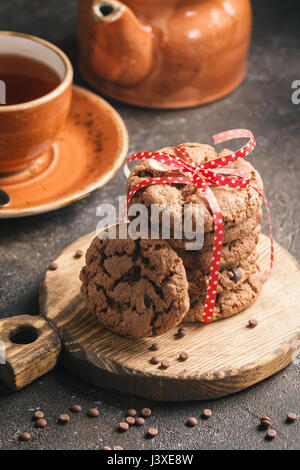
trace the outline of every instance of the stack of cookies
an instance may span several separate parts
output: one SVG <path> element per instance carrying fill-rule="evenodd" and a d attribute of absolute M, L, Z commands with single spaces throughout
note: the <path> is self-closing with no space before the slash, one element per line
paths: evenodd
<path fill-rule="evenodd" d="M 142 204 L 147 207 L 149 227 L 151 222 L 151 206 L 155 205 L 162 208 L 159 220 L 161 224 L 164 211 L 170 209 L 171 235 L 168 240 L 103 240 L 95 239 L 87 255 L 87 264 L 81 273 L 82 291 L 88 307 L 104 324 L 118 333 L 130 336 L 141 337 L 161 334 L 183 321 L 199 323 L 202 319 L 207 291 L 214 239 L 214 219 L 203 193 L 193 184 L 151 184 L 136 192 L 129 204 Z M 213 320 L 217 320 L 239 313 L 253 303 L 261 291 L 263 280 L 257 260 L 258 256 L 256 250 L 261 230 L 262 209 L 262 197 L 251 185 L 241 189 L 210 186 L 219 204 L 223 218 L 223 244 L 220 267 L 220 274 Z M 192 225 L 195 229 L 196 208 L 201 208 L 203 215 L 204 244 L 200 250 L 186 250 L 187 239 L 173 237 L 175 222 L 182 218 L 183 207 L 188 204 L 191 209 Z M 166 175 L 161 166 L 153 165 L 152 160 L 143 160 L 132 169 L 127 186 L 128 193 L 145 178 L 152 178 Z M 218 155 L 214 148 L 208 145 L 187 143 L 179 146 L 186 148 L 190 156 L 197 165 L 231 153 L 225 149 Z M 242 159 L 230 164 L 230 168 L 246 171 L 251 175 L 251 182 L 261 190 L 263 186 L 260 176 L 250 163 Z M 160 150 L 177 156 L 176 148 L 165 148 Z"/>

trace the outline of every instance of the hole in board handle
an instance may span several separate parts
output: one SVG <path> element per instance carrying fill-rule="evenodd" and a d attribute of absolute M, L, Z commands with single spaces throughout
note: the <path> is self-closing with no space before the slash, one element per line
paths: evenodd
<path fill-rule="evenodd" d="M 34 326 L 28 325 L 24 324 L 26 325 L 21 325 L 17 327 L 11 332 L 10 331 L 9 337 L 10 341 L 15 344 L 29 344 L 35 342 L 38 337 L 39 336 L 38 331 Z"/>

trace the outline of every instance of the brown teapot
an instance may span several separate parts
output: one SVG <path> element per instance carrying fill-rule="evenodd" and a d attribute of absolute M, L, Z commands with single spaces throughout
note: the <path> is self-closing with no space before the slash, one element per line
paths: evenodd
<path fill-rule="evenodd" d="M 92 86 L 107 95 L 124 102 L 147 107 L 170 108 L 189 107 L 209 102 L 220 98 L 234 90 L 245 77 L 247 56 L 250 42 L 252 17 L 250 0 L 127 0 L 123 2 L 115 0 L 80 0 L 78 22 L 80 59 L 79 60 L 81 73 Z"/>

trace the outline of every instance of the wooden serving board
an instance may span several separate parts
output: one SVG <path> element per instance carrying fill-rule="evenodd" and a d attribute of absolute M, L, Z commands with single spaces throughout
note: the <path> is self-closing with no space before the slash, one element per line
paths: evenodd
<path fill-rule="evenodd" d="M 86 310 L 80 292 L 79 272 L 84 264 L 84 257 L 75 260 L 74 254 L 77 249 L 86 250 L 95 234 L 90 234 L 73 243 L 64 250 L 57 260 L 58 271 L 47 271 L 40 290 L 40 304 L 41 314 L 59 335 L 62 345 L 61 361 L 68 370 L 79 378 L 98 387 L 162 401 L 195 400 L 219 397 L 242 390 L 266 378 L 287 366 L 300 347 L 300 267 L 291 255 L 279 245 L 275 244 L 275 265 L 272 275 L 265 285 L 259 298 L 249 309 L 233 317 L 205 325 L 187 324 L 187 335 L 181 339 L 176 339 L 175 334 L 177 329 L 155 339 L 161 346 L 158 353 L 151 352 L 148 347 L 154 342 L 153 338 L 138 340 L 121 337 L 106 329 Z M 270 240 L 263 235 L 258 246 L 261 264 L 267 269 L 269 264 Z M 150 364 L 149 359 L 155 354 L 170 360 L 171 366 L 165 371 L 158 366 Z M 186 351 L 190 358 L 184 362 L 177 361 L 179 351 Z M 258 321 L 258 326 L 252 329 L 248 328 L 248 320 L 254 318 Z"/>

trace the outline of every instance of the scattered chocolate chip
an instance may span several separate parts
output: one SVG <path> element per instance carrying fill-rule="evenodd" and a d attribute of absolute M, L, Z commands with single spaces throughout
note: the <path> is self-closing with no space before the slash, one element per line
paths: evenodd
<path fill-rule="evenodd" d="M 234 283 L 238 283 L 242 278 L 242 273 L 240 269 L 238 268 L 233 268 L 235 269 L 231 269 L 232 275 L 233 273 L 232 279 Z"/>
<path fill-rule="evenodd" d="M 129 426 L 133 426 L 135 423 L 135 418 L 130 416 L 127 416 L 125 420 L 126 422 Z"/>
<path fill-rule="evenodd" d="M 262 417 L 260 421 L 261 423 L 261 427 L 265 429 L 269 427 L 271 427 L 272 423 L 271 419 L 269 417 L 265 416 L 266 417 Z"/>
<path fill-rule="evenodd" d="M 33 416 L 32 419 L 35 420 L 39 419 L 44 418 L 44 413 L 41 411 L 36 411 Z"/>
<path fill-rule="evenodd" d="M 112 448 L 108 446 L 105 446 L 101 449 L 104 450 L 112 450 Z"/>
<path fill-rule="evenodd" d="M 162 360 L 161 363 L 161 367 L 162 369 L 166 369 L 170 367 L 170 361 L 168 360 Z"/>
<path fill-rule="evenodd" d="M 75 405 L 73 405 L 69 408 L 72 412 L 77 413 L 81 412 L 82 411 L 82 407 L 79 405 L 73 404 Z"/>
<path fill-rule="evenodd" d="M 47 421 L 45 419 L 41 418 L 39 419 L 37 419 L 35 425 L 37 425 L 35 426 L 39 428 L 43 428 L 47 425 Z"/>
<path fill-rule="evenodd" d="M 80 249 L 76 251 L 74 255 L 74 258 L 77 259 L 81 258 L 82 257 L 84 253 L 82 249 L 81 251 Z"/>
<path fill-rule="evenodd" d="M 287 415 L 287 422 L 291 423 L 296 421 L 297 419 L 297 415 L 295 413 L 291 412 Z"/>
<path fill-rule="evenodd" d="M 274 439 L 277 435 L 277 434 L 276 430 L 272 429 L 269 429 L 267 432 L 266 436 L 268 440 Z"/>
<path fill-rule="evenodd" d="M 186 361 L 189 357 L 188 353 L 184 352 L 181 352 L 179 355 L 179 360 L 182 361 Z"/>
<path fill-rule="evenodd" d="M 150 360 L 150 363 L 156 365 L 160 363 L 161 359 L 157 356 L 153 356 Z"/>
<path fill-rule="evenodd" d="M 261 422 L 263 420 L 270 421 L 271 423 L 271 418 L 267 416 L 264 416 L 260 418 Z"/>
<path fill-rule="evenodd" d="M 158 431 L 156 428 L 148 428 L 147 432 L 147 436 L 150 438 L 154 438 L 156 435 L 157 437 Z"/>
<path fill-rule="evenodd" d="M 137 415 L 137 411 L 134 409 L 129 409 L 126 414 L 128 416 L 135 417 Z"/>
<path fill-rule="evenodd" d="M 150 347 L 149 349 L 152 351 L 158 351 L 160 349 L 160 345 L 157 343 L 153 343 Z"/>
<path fill-rule="evenodd" d="M 121 422 L 120 424 L 119 422 L 118 430 L 121 432 L 126 432 L 129 428 L 129 424 L 126 422 Z"/>
<path fill-rule="evenodd" d="M 145 422 L 144 418 L 140 417 L 137 417 L 135 420 L 135 425 L 139 427 L 143 426 L 145 423 Z"/>
<path fill-rule="evenodd" d="M 60 415 L 58 420 L 59 422 L 59 423 L 63 424 L 67 424 L 70 420 L 70 416 L 68 414 L 64 413 Z"/>
<path fill-rule="evenodd" d="M 251 328 L 253 328 L 257 326 L 258 325 L 258 321 L 255 319 L 250 319 L 248 323 L 248 327 Z"/>
<path fill-rule="evenodd" d="M 51 262 L 49 266 L 48 265 L 48 270 L 53 271 L 57 270 L 58 268 L 58 264 L 54 262 Z"/>
<path fill-rule="evenodd" d="M 182 327 L 184 328 L 179 328 L 177 334 L 178 338 L 182 338 L 186 336 L 187 331 L 186 328 Z"/>
<path fill-rule="evenodd" d="M 19 440 L 22 441 L 29 441 L 31 439 L 31 435 L 27 432 L 22 432 L 19 436 Z"/>
<path fill-rule="evenodd" d="M 193 427 L 197 425 L 198 424 L 198 420 L 196 418 L 192 417 L 190 417 L 189 419 L 188 417 L 187 424 L 189 427 Z"/>
<path fill-rule="evenodd" d="M 209 409 L 204 409 L 202 413 L 202 418 L 207 419 L 211 417 L 212 415 L 212 411 Z"/>
<path fill-rule="evenodd" d="M 98 417 L 100 413 L 98 409 L 94 408 L 92 408 L 87 411 L 87 415 L 92 418 L 94 418 Z"/>
<path fill-rule="evenodd" d="M 143 408 L 141 411 L 141 415 L 143 418 L 147 418 L 151 416 L 152 412 L 150 408 Z"/>
<path fill-rule="evenodd" d="M 119 446 L 115 446 L 114 445 L 113 450 L 124 450 L 123 447 Z"/>

